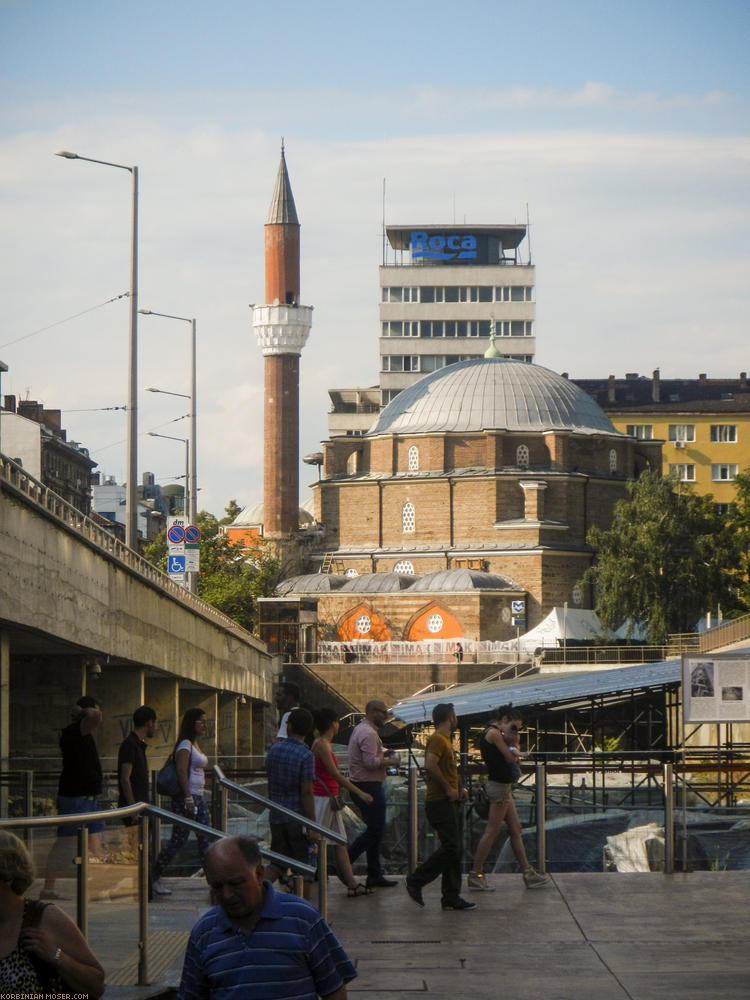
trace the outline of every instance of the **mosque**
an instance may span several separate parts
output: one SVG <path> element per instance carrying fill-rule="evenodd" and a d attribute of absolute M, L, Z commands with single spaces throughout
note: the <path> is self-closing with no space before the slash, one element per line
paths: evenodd
<path fill-rule="evenodd" d="M 598 404 L 572 381 L 541 366 L 501 356 L 496 347 L 493 322 L 487 353 L 433 371 L 404 389 L 384 407 L 363 436 L 338 436 L 322 443 L 320 480 L 312 485 L 314 524 L 300 530 L 294 508 L 283 530 L 304 539 L 297 547 L 297 573 L 289 574 L 262 609 L 261 620 L 300 628 L 295 645 L 310 648 L 312 638 L 349 643 L 436 639 L 505 641 L 537 625 L 555 605 L 590 609 L 593 597 L 579 583 L 593 556 L 585 540 L 591 526 L 608 527 L 617 501 L 627 496 L 626 482 L 647 469 L 661 469 L 661 441 L 639 440 L 618 432 Z M 280 649 L 283 629 L 270 627 L 260 637 Z M 278 476 L 268 465 L 281 460 L 279 448 L 266 455 L 266 483 Z M 281 177 L 289 185 L 282 153 Z M 274 402 L 266 397 L 266 420 Z"/>

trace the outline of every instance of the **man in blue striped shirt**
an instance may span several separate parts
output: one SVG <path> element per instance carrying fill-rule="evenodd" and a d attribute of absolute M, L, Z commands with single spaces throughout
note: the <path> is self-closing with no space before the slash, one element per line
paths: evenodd
<path fill-rule="evenodd" d="M 204 867 L 213 898 L 218 902 L 193 927 L 186 951 L 178 1000 L 247 1000 L 250 996 L 269 1000 L 345 1000 L 347 993 L 346 983 L 355 978 L 356 971 L 336 938 L 316 908 L 296 896 L 276 892 L 270 883 L 264 880 L 261 856 L 256 842 L 246 837 L 228 837 L 214 843 L 205 858 Z"/>

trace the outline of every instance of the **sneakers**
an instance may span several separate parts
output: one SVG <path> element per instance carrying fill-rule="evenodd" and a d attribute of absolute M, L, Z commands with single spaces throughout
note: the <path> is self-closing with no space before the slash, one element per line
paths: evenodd
<path fill-rule="evenodd" d="M 172 891 L 162 884 L 160 880 L 154 880 L 152 884 L 152 890 L 156 895 L 163 896 L 171 895 Z"/>
<path fill-rule="evenodd" d="M 484 874 L 476 872 L 470 872 L 467 878 L 467 885 L 470 890 L 476 890 L 488 892 L 494 892 L 495 888 L 489 884 L 487 877 Z"/>
<path fill-rule="evenodd" d="M 533 867 L 530 867 L 523 872 L 523 877 L 526 888 L 531 889 L 544 887 L 551 883 L 551 877 L 547 874 L 543 874 L 536 871 Z"/>
<path fill-rule="evenodd" d="M 369 876 L 366 880 L 366 886 L 369 888 L 380 888 L 393 887 L 399 884 L 397 880 L 387 878 L 382 875 L 370 878 Z"/>
<path fill-rule="evenodd" d="M 420 907 L 424 907 L 424 901 L 421 886 L 416 885 L 407 878 L 405 882 L 406 891 L 412 900 L 417 903 Z"/>
<path fill-rule="evenodd" d="M 476 903 L 468 901 L 460 897 L 453 903 L 442 903 L 442 910 L 458 910 L 460 911 L 476 909 Z"/>

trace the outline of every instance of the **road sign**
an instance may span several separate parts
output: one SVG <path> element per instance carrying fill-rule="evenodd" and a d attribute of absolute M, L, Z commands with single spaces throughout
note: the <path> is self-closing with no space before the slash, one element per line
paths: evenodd
<path fill-rule="evenodd" d="M 511 624 L 516 627 L 525 627 L 526 621 L 525 617 L 521 616 L 514 616 L 511 621 Z"/>
<path fill-rule="evenodd" d="M 184 574 L 186 570 L 186 559 L 185 555 L 170 554 L 168 557 L 168 572 L 170 576 L 180 576 Z"/>
<path fill-rule="evenodd" d="M 185 540 L 185 529 L 180 525 L 176 524 L 172 524 L 167 531 L 167 537 L 170 544 L 175 545 L 181 545 Z"/>
<path fill-rule="evenodd" d="M 200 555 L 199 546 L 195 545 L 185 545 L 185 567 L 187 572 L 199 572 L 200 568 Z"/>
<path fill-rule="evenodd" d="M 525 616 L 525 600 L 513 600 L 511 603 L 511 611 L 514 616 Z"/>
<path fill-rule="evenodd" d="M 200 537 L 200 529 L 194 525 L 187 525 L 184 530 L 184 540 L 188 543 L 195 543 L 199 541 Z"/>

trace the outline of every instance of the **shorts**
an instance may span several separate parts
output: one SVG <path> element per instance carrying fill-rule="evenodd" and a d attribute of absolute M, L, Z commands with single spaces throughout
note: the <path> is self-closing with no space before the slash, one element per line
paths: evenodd
<path fill-rule="evenodd" d="M 86 796 L 69 796 L 57 795 L 57 806 L 59 815 L 67 815 L 100 811 L 100 805 L 98 799 Z M 76 836 L 82 825 L 66 824 L 58 827 L 57 833 L 58 837 Z M 89 834 L 99 834 L 104 832 L 106 825 L 103 821 L 97 820 L 86 823 Z"/>
<path fill-rule="evenodd" d="M 292 820 L 279 824 L 270 824 L 271 834 L 271 850 L 276 853 L 306 864 L 309 864 L 310 848 L 310 842 L 303 832 L 303 826 L 299 821 Z"/>
<path fill-rule="evenodd" d="M 504 783 L 488 780 L 485 784 L 485 788 L 490 802 L 503 804 L 511 798 L 511 793 L 512 785 L 509 783 Z"/>
<path fill-rule="evenodd" d="M 334 811 L 331 807 L 331 798 L 328 796 L 315 796 L 314 800 L 315 814 L 316 822 L 342 835 L 346 835 L 346 831 L 343 820 L 342 814 L 342 810 Z"/>

